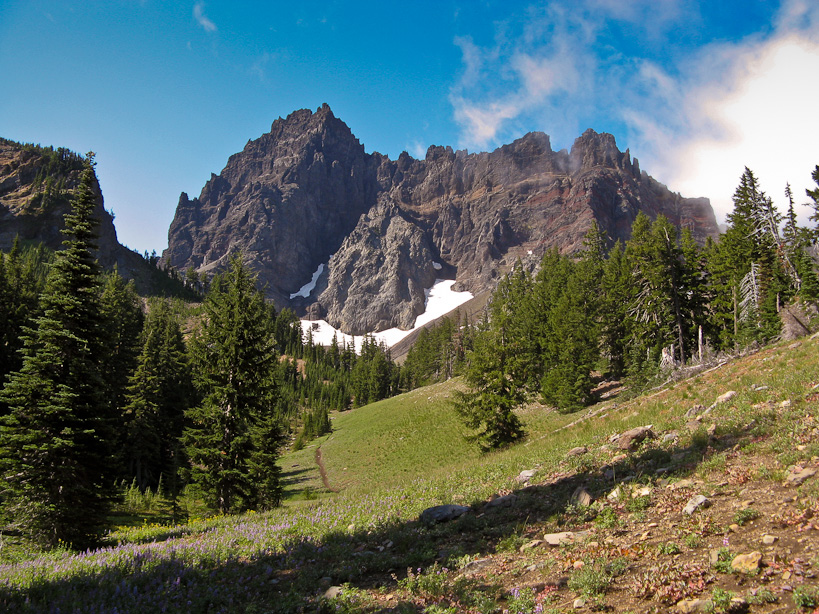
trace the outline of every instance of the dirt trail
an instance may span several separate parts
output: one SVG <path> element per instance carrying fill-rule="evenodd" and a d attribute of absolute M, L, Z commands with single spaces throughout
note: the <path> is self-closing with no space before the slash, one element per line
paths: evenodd
<path fill-rule="evenodd" d="M 322 452 L 320 447 L 317 447 L 315 455 L 315 459 L 318 466 L 323 484 L 327 490 L 335 493 L 340 492 L 340 490 L 332 487 L 329 482 L 327 477 L 326 470 L 323 463 L 322 456 Z"/>

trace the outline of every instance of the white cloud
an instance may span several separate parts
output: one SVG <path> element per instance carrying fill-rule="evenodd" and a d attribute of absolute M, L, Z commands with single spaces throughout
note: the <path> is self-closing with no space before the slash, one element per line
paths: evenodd
<path fill-rule="evenodd" d="M 418 140 L 413 140 L 411 144 L 407 147 L 407 151 L 413 158 L 418 159 L 424 159 L 426 154 L 427 148 Z"/>
<path fill-rule="evenodd" d="M 816 103 L 819 98 L 819 42 L 801 32 L 782 32 L 769 39 L 722 50 L 731 65 L 725 73 L 711 75 L 711 81 L 686 93 L 685 108 L 691 131 L 681 136 L 674 147 L 649 147 L 653 152 L 650 165 L 655 163 L 672 189 L 688 196 L 709 196 L 720 221 L 733 207 L 732 196 L 745 166 L 754 172 L 763 188 L 783 212 L 786 207 L 784 192 L 786 182 L 791 184 L 798 205 L 805 201 L 805 188 L 811 187 L 810 172 L 819 161 L 819 119 Z M 800 210 L 801 222 L 806 222 L 807 210 Z M 647 132 L 647 142 L 655 139 Z"/>
<path fill-rule="evenodd" d="M 464 69 L 460 79 L 450 92 L 450 101 L 453 105 L 456 122 L 461 126 L 460 145 L 472 148 L 484 148 L 497 142 L 519 118 L 536 113 L 556 114 L 560 109 L 562 100 L 589 90 L 597 61 L 590 49 L 589 40 L 593 34 L 586 21 L 556 5 L 548 5 L 543 14 L 526 24 L 518 37 L 512 37 L 502 28 L 497 34 L 495 46 L 480 48 L 469 38 L 460 38 L 455 41 L 462 51 Z M 567 128 L 574 129 L 573 122 L 568 122 Z"/>
<path fill-rule="evenodd" d="M 639 30 L 647 40 L 663 29 L 672 40 L 671 27 L 682 18 L 696 25 L 701 19 L 692 3 L 640 0 L 628 4 L 613 0 L 585 0 L 576 11 L 563 10 L 558 3 L 550 3 L 538 13 L 530 13 L 524 25 L 502 24 L 492 45 L 482 48 L 467 38 L 455 40 L 463 54 L 463 73 L 449 94 L 455 117 L 461 128 L 461 145 L 484 148 L 498 144 L 528 129 L 545 130 L 555 143 L 569 143 L 586 128 L 602 129 L 588 122 L 607 116 L 609 121 L 623 123 L 625 134 L 616 134 L 621 147 L 628 146 L 646 171 L 685 196 L 708 196 L 721 219 L 733 207 L 731 198 L 745 165 L 754 170 L 763 188 L 783 210 L 785 183 L 790 182 L 798 204 L 805 200 L 804 188 L 811 187 L 810 171 L 819 163 L 819 113 L 815 110 L 819 94 L 819 4 L 812 0 L 785 0 L 769 30 L 734 42 L 721 42 L 676 57 L 662 65 L 647 51 L 644 57 L 627 57 L 611 46 L 607 31 L 612 18 Z M 653 40 L 661 48 L 664 41 Z"/>
<path fill-rule="evenodd" d="M 193 8 L 193 15 L 198 24 L 207 32 L 213 32 L 217 31 L 217 27 L 214 22 L 209 19 L 204 13 L 204 2 L 197 2 Z"/>

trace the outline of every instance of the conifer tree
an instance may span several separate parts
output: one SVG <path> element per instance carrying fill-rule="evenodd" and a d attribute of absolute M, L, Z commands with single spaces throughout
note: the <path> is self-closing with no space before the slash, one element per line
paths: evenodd
<path fill-rule="evenodd" d="M 167 300 L 155 299 L 150 302 L 142 337 L 142 348 L 137 360 L 137 367 L 129 378 L 124 408 L 125 436 L 121 446 L 123 463 L 130 477 L 134 478 L 141 489 L 156 488 L 163 473 L 165 477 L 164 483 L 174 491 L 176 469 L 180 464 L 179 440 L 182 435 L 184 413 L 193 400 L 190 369 L 177 315 L 173 311 Z"/>
<path fill-rule="evenodd" d="M 214 279 L 204 305 L 205 314 L 199 331 L 193 338 L 191 352 L 196 386 L 203 398 L 202 404 L 187 411 L 188 426 L 184 439 L 191 466 L 191 480 L 199 486 L 210 502 L 220 513 L 230 513 L 247 509 L 275 507 L 280 501 L 279 472 L 275 460 L 282 437 L 280 420 L 277 414 L 278 389 L 275 379 L 277 361 L 272 314 L 255 285 L 255 278 L 247 269 L 239 253 L 231 257 L 228 271 Z"/>
<path fill-rule="evenodd" d="M 574 411 L 591 403 L 591 392 L 594 386 L 591 374 L 599 359 L 599 327 L 597 317 L 599 301 L 600 278 L 602 273 L 600 252 L 592 250 L 586 252 L 581 260 L 575 263 L 564 257 L 567 276 L 564 284 L 547 313 L 549 333 L 543 360 L 545 372 L 541 386 L 543 400 L 555 406 L 561 411 Z"/>
<path fill-rule="evenodd" d="M 16 237 L 11 250 L 7 255 L 0 254 L 0 387 L 2 387 L 7 375 L 18 370 L 22 365 L 21 349 L 23 345 L 23 328 L 40 315 L 39 297 L 45 286 L 48 258 L 42 246 L 28 250 L 24 253 L 20 246 L 19 237 Z M 5 413 L 0 402 L 0 414 Z"/>
<path fill-rule="evenodd" d="M 623 248 L 619 241 L 611 250 L 605 263 L 601 283 L 601 297 L 599 313 L 601 352 L 608 360 L 609 375 L 614 378 L 619 378 L 625 375 L 629 352 L 628 348 L 633 337 L 634 321 L 629 315 L 629 307 L 636 298 L 636 287 L 632 282 L 632 267 Z"/>
<path fill-rule="evenodd" d="M 811 176 L 817 186 L 815 189 L 806 189 L 806 194 L 810 200 L 809 205 L 813 210 L 809 219 L 817 224 L 814 230 L 814 240 L 819 240 L 819 164 L 815 168 L 812 172 Z"/>
<path fill-rule="evenodd" d="M 114 414 L 121 417 L 128 380 L 136 366 L 139 338 L 143 324 L 143 314 L 133 280 L 126 282 L 115 269 L 104 277 L 101 299 L 101 312 L 106 332 L 104 346 L 104 354 L 101 358 L 101 362 L 110 405 Z"/>
<path fill-rule="evenodd" d="M 100 311 L 100 268 L 95 258 L 97 221 L 92 214 L 95 207 L 93 154 L 89 153 L 85 162 L 80 184 L 65 220 L 66 239 L 53 264 L 41 300 L 42 314 L 24 338 L 23 366 L 10 377 L 1 393 L 10 413 L 0 421 L 0 471 L 2 475 L 3 512 L 7 520 L 39 542 L 48 545 L 64 542 L 78 546 L 87 545 L 104 525 L 110 502 L 113 433 L 110 407 L 106 401 L 99 362 L 104 344 L 104 333 Z"/>
<path fill-rule="evenodd" d="M 455 391 L 453 405 L 466 426 L 473 431 L 467 438 L 476 443 L 485 451 L 507 445 L 521 438 L 524 433 L 522 423 L 513 410 L 527 398 L 522 388 L 513 380 L 510 373 L 511 350 L 503 323 L 497 326 L 486 327 L 477 333 L 474 340 L 474 350 L 470 354 L 465 374 L 465 380 L 470 389 L 466 391 Z"/>

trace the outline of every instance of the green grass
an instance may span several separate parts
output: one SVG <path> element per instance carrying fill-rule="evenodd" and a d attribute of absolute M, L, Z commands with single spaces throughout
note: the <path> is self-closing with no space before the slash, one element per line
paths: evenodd
<path fill-rule="evenodd" d="M 281 458 L 286 504 L 272 512 L 231 517 L 198 517 L 184 524 L 149 522 L 121 527 L 106 538 L 109 549 L 77 556 L 55 551 L 46 556 L 19 550 L 11 557 L 0 551 L 4 563 L 28 559 L 30 564 L 3 566 L 7 603 L 62 604 L 68 612 L 94 591 L 100 609 L 124 608 L 121 585 L 140 586 L 137 597 L 146 612 L 158 602 L 172 610 L 292 611 L 317 608 L 323 577 L 341 583 L 405 575 L 410 566 L 415 579 L 404 583 L 408 594 L 432 577 L 431 566 L 457 535 L 462 550 L 450 552 L 450 559 L 472 559 L 521 545 L 529 518 L 513 518 L 500 524 L 491 516 L 466 515 L 456 522 L 429 528 L 414 523 L 424 508 L 441 503 L 479 504 L 495 493 L 509 491 L 532 497 L 526 506 L 558 525 L 574 515 L 601 528 L 613 528 L 628 520 L 626 512 L 651 511 L 651 497 L 627 499 L 619 513 L 609 506 L 578 511 L 569 505 L 575 483 L 548 487 L 552 503 L 543 503 L 525 492 L 515 478 L 523 469 L 535 469 L 534 484 L 571 475 L 600 497 L 612 482 L 601 477 L 604 464 L 620 479 L 630 475 L 640 484 L 683 449 L 686 460 L 674 477 L 721 471 L 726 457 L 710 448 L 705 428 L 713 422 L 719 425 L 718 436 L 740 440 L 747 467 L 754 467 L 755 455 L 765 455 L 771 477 L 781 475 L 787 461 L 810 459 L 814 446 L 799 450 L 792 444 L 808 441 L 809 432 L 800 423 L 819 372 L 819 341 L 805 341 L 795 350 L 783 343 L 675 386 L 626 401 L 608 402 L 568 416 L 534 404 L 519 411 L 528 435 L 523 443 L 485 455 L 462 438 L 464 431 L 448 400 L 461 381 L 453 380 L 333 416 L 333 433 Z M 681 438 L 675 443 L 653 439 L 629 456 L 606 444 L 611 434 L 651 423 L 657 433 L 677 428 Z M 571 575 L 573 590 L 593 596 L 603 593 L 616 574 L 600 560 Z M 686 410 L 696 403 L 709 407 L 716 397 L 732 388 L 740 394 L 705 418 L 703 432 L 681 430 Z M 320 447 L 330 485 L 339 493 L 325 489 L 314 459 Z M 469 603 L 487 600 L 486 612 L 497 597 L 489 589 L 476 592 Z M 701 547 L 708 535 L 682 536 L 687 548 Z M 567 451 L 582 444 L 590 449 L 583 457 L 566 458 Z M 448 594 L 458 593 L 451 576 L 433 577 L 445 583 Z M 366 596 L 350 590 L 349 610 Z M 663 543 L 663 551 L 679 550 L 678 544 Z M 751 384 L 769 386 L 765 391 L 751 391 Z M 800 602 L 809 603 L 815 596 L 806 592 Z M 730 573 L 721 559 L 716 571 Z"/>

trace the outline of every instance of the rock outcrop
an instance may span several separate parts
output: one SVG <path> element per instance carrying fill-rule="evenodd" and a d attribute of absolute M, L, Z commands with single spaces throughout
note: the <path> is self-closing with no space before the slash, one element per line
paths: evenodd
<path fill-rule="evenodd" d="M 26 146 L 10 141 L 0 139 L 0 249 L 8 250 L 17 238 L 25 242 L 39 242 L 54 250 L 60 249 L 65 238 L 61 231 L 64 227 L 63 217 L 68 210 L 73 193 L 79 185 L 83 159 L 64 148 L 55 150 Z M 120 260 L 122 247 L 118 242 L 112 216 L 106 211 L 99 185 L 95 182 L 96 207 L 94 213 L 100 223 L 98 230 L 99 259 L 103 266 L 111 267 Z"/>
<path fill-rule="evenodd" d="M 270 131 L 230 158 L 223 172 L 210 178 L 197 199 L 181 196 L 163 259 L 180 270 L 192 267 L 203 273 L 215 273 L 234 249 L 241 249 L 274 303 L 325 319 L 345 332 L 358 334 L 398 326 L 407 329 L 424 309 L 424 291 L 437 277 L 457 280 L 454 288 L 478 294 L 490 290 L 518 258 L 534 266 L 553 245 L 565 253 L 577 251 L 594 220 L 613 239 L 628 239 L 633 218 L 641 211 L 653 218 L 662 213 L 679 227 L 689 227 L 700 242 L 719 233 L 708 199 L 688 199 L 672 192 L 640 170 L 637 160 L 618 149 L 613 136 L 587 130 L 568 151 L 553 152 L 548 135 L 533 132 L 492 152 L 472 154 L 432 145 L 422 161 L 403 153 L 395 161 L 377 153 L 369 154 L 326 104 L 314 112 L 301 110 L 274 122 Z M 309 296 L 295 296 L 322 263 L 327 266 Z"/>
<path fill-rule="evenodd" d="M 9 251 L 16 238 L 25 243 L 41 243 L 53 250 L 62 249 L 64 216 L 69 210 L 75 190 L 79 186 L 83 163 L 82 157 L 64 148 L 55 149 L 22 144 L 0 138 L 0 250 Z M 138 291 L 147 294 L 157 293 L 156 280 L 165 276 L 138 254 L 119 244 L 111 213 L 105 210 L 103 195 L 96 180 L 93 188 L 96 198 L 94 214 L 99 221 L 97 242 L 99 263 L 107 270 L 116 268 L 123 277 L 134 280 Z"/>

